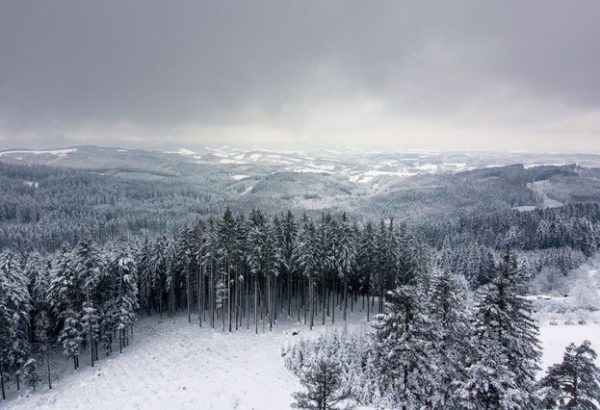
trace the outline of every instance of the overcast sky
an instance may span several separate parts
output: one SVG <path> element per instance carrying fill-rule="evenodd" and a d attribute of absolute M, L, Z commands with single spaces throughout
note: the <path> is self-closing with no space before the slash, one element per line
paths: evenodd
<path fill-rule="evenodd" d="M 145 0 L 61 1 L 0 0 L 0 148 L 64 146 L 78 144 L 93 144 L 150 147 L 179 147 L 221 143 L 255 145 L 375 145 L 429 149 L 576 151 L 600 153 L 600 0 L 438 1 L 159 1 Z"/>

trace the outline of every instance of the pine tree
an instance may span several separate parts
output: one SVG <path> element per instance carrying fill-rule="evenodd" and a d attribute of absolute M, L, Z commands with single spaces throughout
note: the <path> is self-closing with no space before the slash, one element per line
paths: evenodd
<path fill-rule="evenodd" d="M 258 307 L 257 300 L 260 295 L 261 307 L 264 307 L 264 300 L 266 299 L 267 306 L 266 306 L 269 319 L 269 329 L 272 330 L 273 322 L 273 312 L 274 308 L 273 303 L 273 280 L 278 270 L 279 262 L 279 256 L 276 245 L 276 238 L 273 230 L 260 211 L 254 210 L 250 213 L 248 232 L 248 240 L 249 248 L 248 265 L 254 277 L 255 286 L 255 323 L 256 331 L 258 331 L 257 319 L 258 315 Z M 264 294 L 260 294 L 259 286 L 262 278 L 265 287 Z"/>
<path fill-rule="evenodd" d="M 547 371 L 546 375 L 539 383 L 544 408 L 552 409 L 556 408 L 565 409 L 582 409 L 591 410 L 600 409 L 600 370 L 595 363 L 597 356 L 589 341 L 584 341 L 581 345 L 577 346 L 573 343 L 566 347 L 562 363 L 551 366 Z"/>
<path fill-rule="evenodd" d="M 116 255 L 114 262 L 115 272 L 115 280 L 117 284 L 113 313 L 112 311 L 114 329 L 119 336 L 119 351 L 122 352 L 124 344 L 128 342 L 127 332 L 131 329 L 136 319 L 136 313 L 138 306 L 137 296 L 138 296 L 136 265 L 131 252 L 129 249 L 124 249 Z"/>
<path fill-rule="evenodd" d="M 432 276 L 428 301 L 428 313 L 431 323 L 434 356 L 433 365 L 437 368 L 435 388 L 432 398 L 431 407 L 436 409 L 459 408 L 458 393 L 458 384 L 466 378 L 465 365 L 472 354 L 470 343 L 470 314 L 468 298 L 468 287 L 465 278 L 461 275 L 452 274 L 446 270 L 439 270 Z"/>
<path fill-rule="evenodd" d="M 378 232 L 375 234 L 375 257 L 372 262 L 374 267 L 374 283 L 378 292 L 379 300 L 379 313 L 383 313 L 385 295 L 388 290 L 393 288 L 393 283 L 395 279 L 398 268 L 398 250 L 394 245 L 397 239 L 393 231 L 388 229 L 382 219 Z"/>
<path fill-rule="evenodd" d="M 299 257 L 297 240 L 298 232 L 298 226 L 295 221 L 292 213 L 288 211 L 279 226 L 277 234 L 278 242 L 278 247 L 281 251 L 281 276 L 286 279 L 287 289 L 287 311 L 288 317 L 291 317 L 292 304 L 293 282 L 297 267 Z"/>
<path fill-rule="evenodd" d="M 317 279 L 320 264 L 318 243 L 317 238 L 316 229 L 312 221 L 306 221 L 304 222 L 300 235 L 299 255 L 300 253 L 299 263 L 308 285 L 308 302 L 310 314 L 308 321 L 311 331 L 315 323 L 314 322 L 316 302 L 315 298 L 316 294 L 315 283 Z"/>
<path fill-rule="evenodd" d="M 373 324 L 376 331 L 374 335 L 374 349 L 372 361 L 378 381 L 382 396 L 386 398 L 387 404 L 391 407 L 406 410 L 431 406 L 431 389 L 435 383 L 434 379 L 432 345 L 430 338 L 431 328 L 422 302 L 424 298 L 417 287 L 412 285 L 404 285 L 388 293 L 388 299 L 385 304 L 383 313 L 377 317 L 377 322 Z"/>
<path fill-rule="evenodd" d="M 25 384 L 29 387 L 32 387 L 35 392 L 37 386 L 41 380 L 41 378 L 37 371 L 37 363 L 35 359 L 29 358 L 26 362 L 23 367 L 23 371 Z"/>
<path fill-rule="evenodd" d="M 347 318 L 348 296 L 348 289 L 351 272 L 356 268 L 356 254 L 354 246 L 355 244 L 352 231 L 348 225 L 344 214 L 343 220 L 339 223 L 332 223 L 333 227 L 332 232 L 334 239 L 332 243 L 332 261 L 333 269 L 336 275 L 343 283 L 343 319 L 345 322 Z"/>
<path fill-rule="evenodd" d="M 166 282 L 167 280 L 167 269 L 168 265 L 166 256 L 167 238 L 161 237 L 154 244 L 151 258 L 150 279 L 150 285 L 154 300 L 155 308 L 157 308 L 162 319 L 164 307 L 165 292 L 167 288 Z"/>
<path fill-rule="evenodd" d="M 301 384 L 307 389 L 307 392 L 294 393 L 295 403 L 291 404 L 293 408 L 313 410 L 336 410 L 338 404 L 347 399 L 346 395 L 340 392 L 341 388 L 340 370 L 338 364 L 334 360 L 323 355 L 319 355 L 309 362 L 305 369 L 301 372 L 300 379 Z M 347 409 L 351 407 L 346 406 Z"/>
<path fill-rule="evenodd" d="M 217 231 L 219 247 L 222 254 L 222 264 L 224 277 L 223 281 L 226 288 L 226 302 L 228 317 L 228 331 L 232 332 L 232 273 L 235 277 L 235 272 L 236 238 L 237 222 L 231 210 L 227 208 L 224 213 L 223 217 L 219 222 Z M 225 321 L 225 316 L 222 317 Z"/>
<path fill-rule="evenodd" d="M 62 324 L 58 336 L 58 342 L 62 344 L 65 356 L 73 359 L 74 368 L 77 369 L 79 364 L 80 345 L 83 339 L 80 317 L 80 310 L 83 303 L 83 295 L 81 289 L 81 282 L 72 267 L 70 251 L 63 247 L 56 255 L 52 263 L 52 268 L 49 289 L 49 298 L 51 307 L 57 318 Z"/>
<path fill-rule="evenodd" d="M 176 247 L 176 254 L 177 268 L 182 274 L 185 279 L 186 301 L 187 309 L 188 323 L 191 323 L 191 305 L 192 301 L 191 278 L 195 263 L 194 254 L 192 247 L 192 231 L 184 227 L 180 232 L 178 241 Z"/>
<path fill-rule="evenodd" d="M 17 255 L 10 251 L 0 252 L 0 382 L 4 394 L 4 371 L 10 366 L 16 369 L 17 388 L 20 389 L 20 376 L 22 368 L 30 354 L 30 347 L 28 330 L 31 307 L 31 302 L 26 279 L 21 268 L 21 264 Z"/>
<path fill-rule="evenodd" d="M 51 370 L 50 353 L 51 343 L 50 336 L 52 328 L 51 313 L 51 307 L 49 298 L 50 274 L 47 263 L 38 255 L 32 257 L 31 254 L 28 263 L 28 272 L 31 274 L 29 279 L 31 288 L 32 307 L 34 338 L 38 345 L 39 350 L 42 355 L 43 364 L 46 366 L 49 389 L 52 389 L 51 378 Z"/>
<path fill-rule="evenodd" d="M 147 237 L 136 253 L 136 257 L 138 277 L 138 287 L 140 295 L 140 300 L 145 302 L 142 307 L 146 309 L 149 316 L 151 312 L 152 290 L 152 263 L 151 246 Z"/>
<path fill-rule="evenodd" d="M 531 303 L 525 297 L 525 288 L 522 278 L 518 277 L 516 260 L 508 249 L 504 254 L 497 270 L 490 283 L 482 288 L 478 296 L 474 327 L 475 357 L 468 369 L 467 380 L 462 388 L 462 396 L 466 398 L 467 408 L 509 408 L 534 409 L 537 403 L 535 391 L 535 374 L 538 369 L 540 350 L 538 338 L 538 329 L 533 320 Z"/>
<path fill-rule="evenodd" d="M 83 302 L 79 309 L 79 316 L 81 323 L 84 338 L 89 345 L 91 366 L 94 367 L 95 356 L 96 356 L 95 348 L 100 337 L 100 321 L 99 310 L 96 301 L 96 294 L 100 280 L 104 270 L 104 262 L 99 251 L 93 244 L 89 238 L 83 238 L 73 251 L 72 268 L 79 281 L 83 295 Z"/>
<path fill-rule="evenodd" d="M 210 325 L 214 330 L 215 324 L 216 294 L 216 276 L 215 276 L 217 260 L 218 261 L 217 238 L 214 220 L 210 219 L 204 231 L 204 236 L 203 255 L 201 261 L 203 270 L 206 274 L 208 282 L 207 282 L 209 318 Z"/>
<path fill-rule="evenodd" d="M 248 253 L 247 232 L 247 224 L 242 213 L 236 218 L 235 243 L 235 250 L 233 256 L 233 260 L 235 276 L 234 282 L 235 290 L 235 308 L 236 332 L 243 323 L 243 310 L 242 295 L 244 291 L 244 286 L 246 282 L 246 276 L 249 269 L 247 258 Z M 249 329 L 249 314 L 248 316 L 247 326 Z"/>
<path fill-rule="evenodd" d="M 50 335 L 50 328 L 51 324 L 46 310 L 42 310 L 36 315 L 35 322 L 35 335 L 40 347 L 44 363 L 46 366 L 48 385 L 49 389 L 52 390 L 51 373 L 51 366 L 50 353 L 51 343 L 49 333 Z"/>
<path fill-rule="evenodd" d="M 361 278 L 363 291 L 367 297 L 367 321 L 370 321 L 371 317 L 371 296 L 374 279 L 375 269 L 374 263 L 376 260 L 377 253 L 376 251 L 375 234 L 373 227 L 371 223 L 367 223 L 360 236 L 357 255 L 357 269 Z"/>

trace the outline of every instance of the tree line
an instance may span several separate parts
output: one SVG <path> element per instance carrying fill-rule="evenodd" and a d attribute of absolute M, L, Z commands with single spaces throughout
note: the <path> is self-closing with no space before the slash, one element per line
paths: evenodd
<path fill-rule="evenodd" d="M 395 225 L 391 220 L 360 225 L 343 215 L 324 214 L 316 221 L 305 216 L 298 221 L 290 211 L 270 219 L 257 209 L 248 215 L 236 214 L 227 209 L 221 218 L 208 220 L 183 229 L 173 237 L 163 236 L 136 241 L 124 241 L 99 247 L 88 236 L 72 248 L 65 246 L 53 253 L 3 251 L 0 256 L 0 381 L 3 387 L 13 377 L 19 390 L 24 379 L 27 385 L 36 387 L 44 367 L 49 386 L 51 382 L 50 348 L 57 343 L 76 369 L 85 353 L 92 365 L 103 355 L 110 355 L 117 342 L 120 351 L 128 344 L 138 312 L 173 315 L 180 311 L 186 312 L 189 322 L 228 332 L 251 327 L 256 333 L 271 330 L 280 317 L 294 318 L 312 328 L 315 324 L 343 320 L 360 307 L 367 320 L 382 310 L 387 292 L 395 286 L 399 277 L 406 281 L 428 268 L 432 259 L 427 246 L 418 232 L 404 225 Z"/>

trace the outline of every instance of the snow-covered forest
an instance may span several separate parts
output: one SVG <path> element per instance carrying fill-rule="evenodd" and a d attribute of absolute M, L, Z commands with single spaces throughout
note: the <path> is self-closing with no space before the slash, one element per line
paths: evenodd
<path fill-rule="evenodd" d="M 569 167 L 493 168 L 466 172 L 457 189 L 472 189 L 472 182 L 484 171 L 485 190 L 512 203 L 510 207 L 474 204 L 420 217 L 392 217 L 390 210 L 376 220 L 374 211 L 361 217 L 351 205 L 346 213 L 336 209 L 252 209 L 246 213 L 233 199 L 218 206 L 211 195 L 202 196 L 187 185 L 151 183 L 144 177 L 99 176 L 87 170 L 68 171 L 58 167 L 0 164 L 3 184 L 0 235 L 4 249 L 0 253 L 0 376 L 3 398 L 25 407 L 36 399 L 35 390 L 61 389 L 62 377 L 112 365 L 111 359 L 154 342 L 145 323 L 137 340 L 136 320 L 176 321 L 188 327 L 185 338 L 196 338 L 200 350 L 208 335 L 222 334 L 241 344 L 265 344 L 277 355 L 275 367 L 298 378 L 282 404 L 266 405 L 269 409 L 294 404 L 301 408 L 330 408 L 353 405 L 410 409 L 551 408 L 573 402 L 597 407 L 598 371 L 594 364 L 596 344 L 569 345 L 563 362 L 545 372 L 547 366 L 559 360 L 554 349 L 550 364 L 543 337 L 546 327 L 567 324 L 593 329 L 598 320 L 600 276 L 595 269 L 600 237 L 600 206 L 597 202 L 566 200 L 563 206 L 523 206 L 531 181 L 580 176 L 591 171 Z M 573 390 L 565 373 L 574 371 L 586 381 Z M 581 370 L 568 365 L 579 355 L 588 360 Z M 567 342 L 599 341 L 593 334 Z M 257 406 L 253 398 L 236 406 Z M 191 209 L 189 201 L 206 204 L 201 208 Z M 34 406 L 54 405 L 54 398 Z M 380 191 L 368 201 L 378 201 Z"/>
<path fill-rule="evenodd" d="M 162 410 L 166 409 L 201 410 L 600 410 L 600 1 L 443 1 L 310 1 L 0 0 L 0 410 Z"/>

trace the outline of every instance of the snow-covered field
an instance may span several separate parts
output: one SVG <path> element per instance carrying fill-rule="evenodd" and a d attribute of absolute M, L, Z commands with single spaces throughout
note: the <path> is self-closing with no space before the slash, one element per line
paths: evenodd
<path fill-rule="evenodd" d="M 572 342 L 579 344 L 585 340 L 590 340 L 595 351 L 600 353 L 600 323 L 592 323 L 584 325 L 567 325 L 563 324 L 555 325 L 543 325 L 540 329 L 540 336 L 543 347 L 542 368 L 544 373 L 547 367 L 558 362 L 562 361 L 562 356 L 567 345 Z"/>
<path fill-rule="evenodd" d="M 301 390 L 299 382 L 291 372 L 284 368 L 281 356 L 281 347 L 309 334 L 313 336 L 333 328 L 328 325 L 324 328 L 318 325 L 312 332 L 292 321 L 276 326 L 272 334 L 255 335 L 253 329 L 227 334 L 188 324 L 186 316 L 182 315 L 173 319 L 145 318 L 138 323 L 134 341 L 121 356 L 117 353 L 96 363 L 96 368 L 82 367 L 77 373 L 67 369 L 54 383 L 54 389 L 49 392 L 45 386 L 29 397 L 17 397 L 4 404 L 10 409 L 238 409 L 285 409 L 290 407 L 293 392 Z M 559 361 L 567 344 L 590 339 L 596 349 L 600 351 L 600 323 L 592 323 L 584 325 L 542 325 L 541 337 L 544 348 L 543 368 Z M 364 326 L 357 313 L 352 319 L 352 326 Z M 81 361 L 85 365 L 88 358 L 84 355 Z M 292 336 L 293 330 L 298 330 L 300 335 Z"/>
<path fill-rule="evenodd" d="M 116 352 L 111 358 L 102 358 L 94 368 L 90 368 L 85 353 L 80 360 L 83 366 L 79 371 L 73 372 L 69 362 L 50 392 L 43 384 L 38 392 L 29 397 L 17 397 L 6 404 L 9 409 L 234 409 L 287 409 L 292 401 L 292 392 L 301 390 L 298 379 L 282 365 L 281 348 L 284 344 L 293 342 L 309 332 L 307 328 L 294 322 L 279 324 L 271 334 L 254 333 L 253 325 L 236 333 L 229 334 L 198 327 L 197 323 L 189 325 L 184 314 L 173 319 L 153 317 L 140 320 L 132 344 L 120 355 Z M 311 334 L 316 335 L 325 329 L 316 327 Z M 293 330 L 299 331 L 301 335 L 291 336 Z"/>

